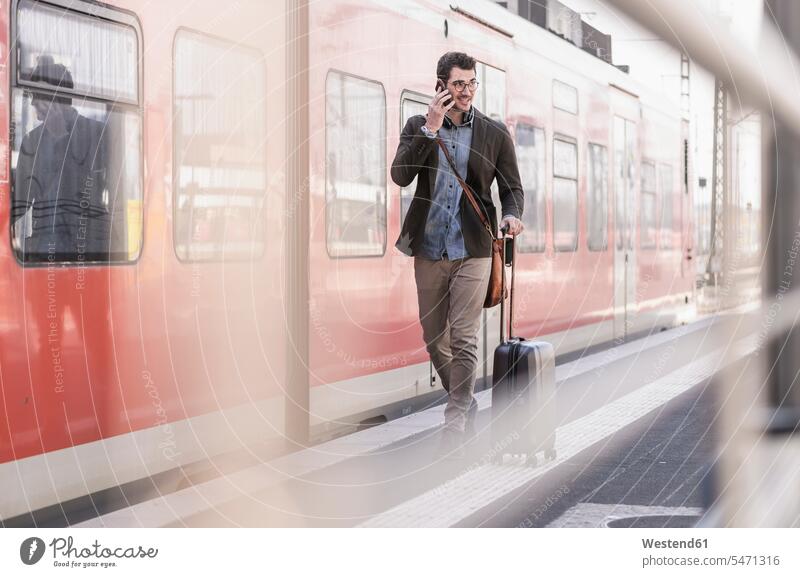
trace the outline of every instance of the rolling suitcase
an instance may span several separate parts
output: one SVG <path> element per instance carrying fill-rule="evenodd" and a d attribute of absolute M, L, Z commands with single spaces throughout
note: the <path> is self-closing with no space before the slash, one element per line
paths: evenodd
<path fill-rule="evenodd" d="M 500 345 L 495 349 L 494 358 L 492 398 L 492 436 L 493 462 L 502 463 L 504 455 L 524 456 L 526 464 L 536 466 L 540 452 L 545 461 L 554 459 L 556 455 L 555 444 L 556 413 L 555 386 L 555 358 L 552 344 L 542 341 L 534 341 L 512 336 L 513 325 L 514 269 L 514 239 L 504 235 L 503 260 L 504 264 L 503 285 L 505 284 L 505 268 L 511 267 L 511 288 L 509 292 L 508 339 L 506 339 L 505 296 L 501 301 L 501 316 Z M 505 295 L 505 286 L 501 294 Z"/>

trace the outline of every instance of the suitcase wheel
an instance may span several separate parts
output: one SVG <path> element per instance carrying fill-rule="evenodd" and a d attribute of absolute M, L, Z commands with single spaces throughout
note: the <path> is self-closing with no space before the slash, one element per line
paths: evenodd
<path fill-rule="evenodd" d="M 538 458 L 537 453 L 533 452 L 535 453 L 528 453 L 526 456 L 525 464 L 530 467 L 534 468 L 537 467 L 538 463 Z"/>
<path fill-rule="evenodd" d="M 557 455 L 556 450 L 552 448 L 545 451 L 545 460 L 547 461 L 551 461 L 556 459 Z"/>

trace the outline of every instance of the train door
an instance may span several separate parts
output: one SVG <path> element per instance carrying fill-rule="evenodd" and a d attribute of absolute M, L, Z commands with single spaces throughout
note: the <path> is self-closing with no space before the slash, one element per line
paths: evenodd
<path fill-rule="evenodd" d="M 404 91 L 401 97 L 400 126 L 401 131 L 410 117 L 417 115 L 427 115 L 428 109 L 431 97 L 410 91 Z M 417 384 L 417 395 L 424 394 L 432 391 L 434 387 L 441 386 L 441 380 L 438 376 L 432 362 L 429 360 L 427 370 L 424 374 L 409 375 Z M 416 289 L 415 291 L 393 295 L 393 301 L 395 305 L 401 308 L 403 318 L 416 320 L 418 311 L 417 306 Z M 398 226 L 402 227 L 414 196 L 417 184 L 416 176 L 409 185 L 400 189 L 400 222 Z M 405 256 L 399 258 L 398 262 L 403 263 Z M 392 276 L 396 272 L 392 270 Z"/>
<path fill-rule="evenodd" d="M 631 316 L 635 307 L 636 277 L 635 228 L 636 204 L 636 162 L 637 128 L 636 123 L 616 115 L 614 121 L 614 179 L 615 201 L 615 242 L 614 275 L 615 281 L 614 304 L 615 311 L 614 326 L 614 339 L 624 339 L 630 331 L 632 320 Z"/>

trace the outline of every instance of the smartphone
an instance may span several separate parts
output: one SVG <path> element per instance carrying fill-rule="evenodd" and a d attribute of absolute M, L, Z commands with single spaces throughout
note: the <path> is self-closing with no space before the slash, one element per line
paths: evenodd
<path fill-rule="evenodd" d="M 436 86 L 435 92 L 440 92 L 438 91 L 446 90 L 446 85 L 444 81 L 438 78 Z M 442 104 L 447 105 L 452 101 L 452 95 L 448 94 L 442 102 Z"/>

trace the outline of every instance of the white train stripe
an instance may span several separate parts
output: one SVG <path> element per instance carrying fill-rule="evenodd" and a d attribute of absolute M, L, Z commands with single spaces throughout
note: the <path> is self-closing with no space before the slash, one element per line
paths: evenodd
<path fill-rule="evenodd" d="M 700 516 L 704 513 L 702 508 L 688 507 L 670 507 L 615 504 L 579 503 L 572 507 L 551 523 L 546 526 L 550 528 L 598 528 L 607 527 L 607 523 L 620 519 L 643 516 Z"/>

